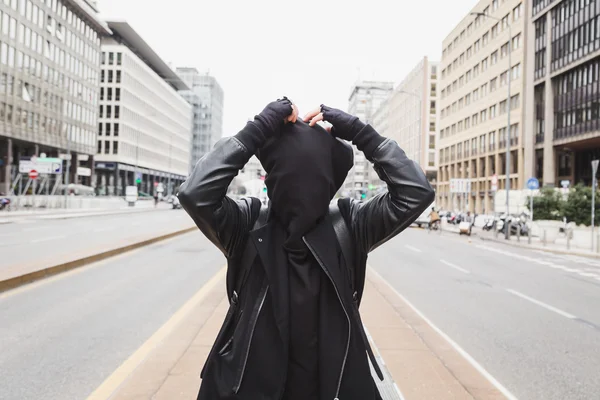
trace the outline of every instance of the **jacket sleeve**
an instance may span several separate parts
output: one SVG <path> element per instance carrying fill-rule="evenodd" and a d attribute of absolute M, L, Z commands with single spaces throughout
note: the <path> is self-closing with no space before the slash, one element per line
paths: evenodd
<path fill-rule="evenodd" d="M 355 240 L 365 254 L 373 250 L 405 229 L 434 201 L 435 193 L 418 164 L 408 158 L 405 153 L 395 141 L 380 136 L 370 125 L 366 125 L 356 137 L 353 142 L 365 155 L 368 160 L 374 164 L 374 168 L 378 175 L 387 185 L 387 192 L 376 196 L 366 202 L 351 200 L 349 206 L 349 220 Z"/>
<path fill-rule="evenodd" d="M 252 199 L 248 198 L 235 201 L 226 195 L 229 186 L 232 180 L 250 159 L 259 143 L 256 139 L 261 137 L 260 130 L 253 122 L 249 122 L 244 129 L 235 136 L 222 139 L 216 144 L 212 151 L 199 160 L 189 177 L 180 187 L 178 197 L 182 206 L 205 236 L 212 242 L 229 258 L 235 255 L 241 248 L 252 225 Z"/>

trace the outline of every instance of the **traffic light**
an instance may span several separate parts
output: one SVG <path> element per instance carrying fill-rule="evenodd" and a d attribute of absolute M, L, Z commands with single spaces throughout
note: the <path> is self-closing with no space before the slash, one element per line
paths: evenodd
<path fill-rule="evenodd" d="M 367 194 L 366 190 L 362 189 L 364 190 L 361 190 L 361 198 L 362 200 L 366 199 L 367 195 Z"/>

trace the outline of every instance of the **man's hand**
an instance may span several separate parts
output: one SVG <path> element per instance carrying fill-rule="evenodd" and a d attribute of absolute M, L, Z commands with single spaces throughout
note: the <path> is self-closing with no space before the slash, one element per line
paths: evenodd
<path fill-rule="evenodd" d="M 278 135 L 282 126 L 289 122 L 295 123 L 299 114 L 297 106 L 292 103 L 287 97 L 283 97 L 283 99 L 279 99 L 268 104 L 259 115 L 255 118 L 262 123 L 264 130 L 264 135 L 269 136 Z"/>
<path fill-rule="evenodd" d="M 308 113 L 304 118 L 304 122 L 310 121 L 309 125 L 314 126 L 317 122 L 322 121 L 329 122 L 333 127 L 327 129 L 335 136 L 348 141 L 352 141 L 357 134 L 365 127 L 365 124 L 360 121 L 358 117 L 349 114 L 340 110 L 323 105 L 320 106 L 320 107 Z"/>

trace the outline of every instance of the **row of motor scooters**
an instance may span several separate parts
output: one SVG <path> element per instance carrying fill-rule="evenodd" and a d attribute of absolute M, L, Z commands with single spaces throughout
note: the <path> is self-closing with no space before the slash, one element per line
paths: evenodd
<path fill-rule="evenodd" d="M 529 233 L 529 227 L 527 224 L 527 217 L 524 213 L 519 216 L 506 215 L 506 213 L 499 216 L 493 217 L 486 219 L 484 226 L 481 228 L 485 231 L 496 231 L 502 234 L 506 235 L 506 231 L 510 226 L 510 235 L 516 235 L 527 236 Z"/>

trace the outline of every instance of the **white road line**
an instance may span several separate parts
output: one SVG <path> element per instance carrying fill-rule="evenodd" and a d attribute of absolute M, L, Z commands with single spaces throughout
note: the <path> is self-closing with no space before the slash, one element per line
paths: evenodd
<path fill-rule="evenodd" d="M 460 354 L 481 374 L 505 396 L 509 400 L 517 400 L 517 398 L 488 372 L 471 356 L 455 342 L 445 333 L 431 322 L 430 320 L 402 295 L 386 280 L 376 271 L 372 268 L 370 268 L 370 272 L 375 274 L 398 296 L 423 320 L 446 341 Z"/>
<path fill-rule="evenodd" d="M 94 233 L 104 232 L 115 229 L 114 227 L 110 226 L 111 227 L 97 228 L 91 231 Z"/>
<path fill-rule="evenodd" d="M 589 277 L 595 277 L 599 274 L 598 273 L 582 272 L 577 272 L 580 276 Z"/>
<path fill-rule="evenodd" d="M 467 270 L 453 264 L 444 260 L 439 260 L 444 264 L 461 272 L 468 274 L 470 274 L 470 271 Z"/>
<path fill-rule="evenodd" d="M 53 236 L 45 238 L 32 240 L 31 243 L 37 243 L 49 241 L 55 240 L 62 239 L 66 237 L 65 235 L 60 235 L 58 236 Z"/>
<path fill-rule="evenodd" d="M 535 304 L 548 310 L 556 313 L 564 317 L 571 319 L 576 319 L 577 317 L 573 315 L 540 301 L 532 298 L 517 291 L 510 289 L 506 289 L 506 291 L 516 296 L 529 301 Z"/>
<path fill-rule="evenodd" d="M 28 232 L 42 230 L 50 228 L 49 226 L 43 226 L 41 227 L 36 227 L 28 228 L 21 230 L 24 232 Z"/>
<path fill-rule="evenodd" d="M 418 253 L 419 253 L 423 252 L 419 249 L 410 245 L 405 245 L 406 248 Z"/>

